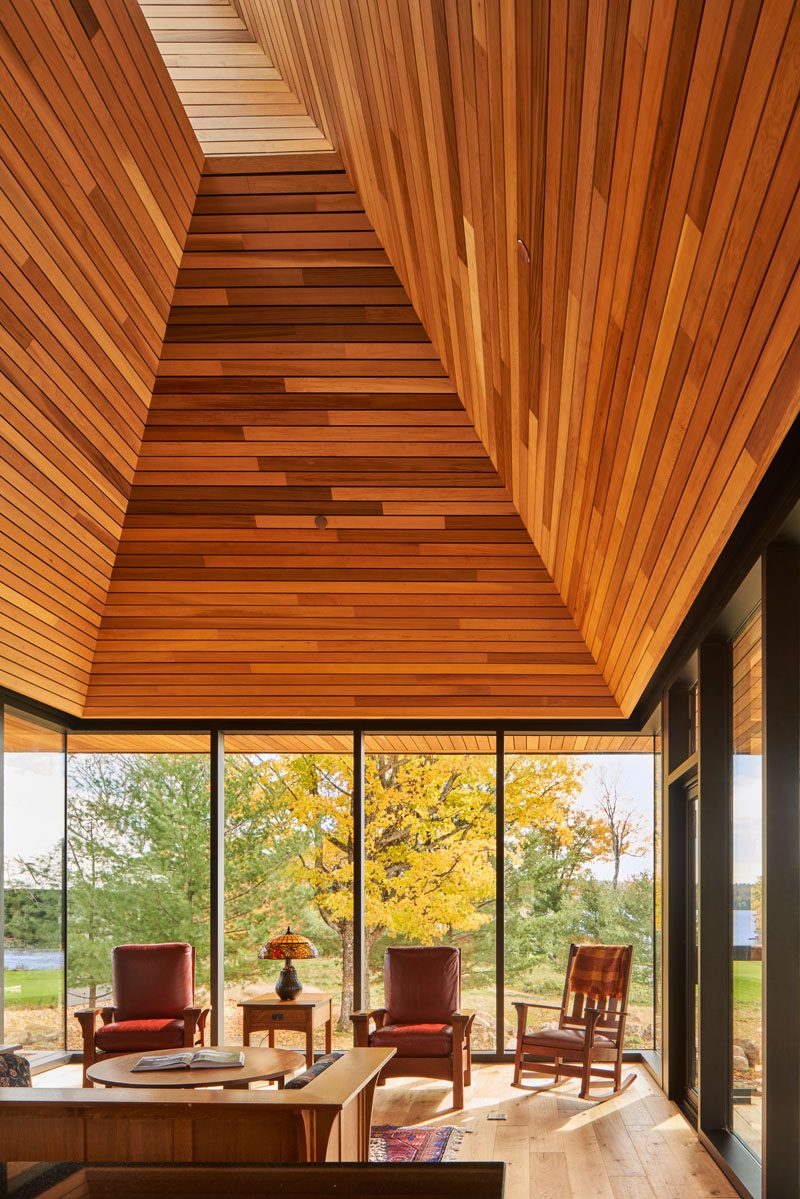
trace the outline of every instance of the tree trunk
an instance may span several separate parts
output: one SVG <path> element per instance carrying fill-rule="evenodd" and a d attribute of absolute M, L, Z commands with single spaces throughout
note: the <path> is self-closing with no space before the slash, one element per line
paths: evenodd
<path fill-rule="evenodd" d="M 369 966 L 372 950 L 375 944 L 382 934 L 383 930 L 383 926 L 379 926 L 374 928 L 366 930 L 365 939 L 365 953 L 366 957 L 365 966 L 364 991 L 364 1005 L 367 1010 L 372 1006 L 370 994 L 370 971 Z"/>
<path fill-rule="evenodd" d="M 613 887 L 614 889 L 618 889 L 621 860 L 621 856 L 617 851 L 614 856 L 614 864 Z"/>
<path fill-rule="evenodd" d="M 342 923 L 339 930 L 342 946 L 342 984 L 340 1013 L 337 1028 L 341 1030 L 348 1030 L 352 1027 L 350 1017 L 353 1009 L 353 979 L 354 957 L 354 933 L 352 921 Z"/>
<path fill-rule="evenodd" d="M 89 986 L 88 1005 L 89 1008 L 95 1008 L 97 1003 L 97 986 L 94 982 Z"/>

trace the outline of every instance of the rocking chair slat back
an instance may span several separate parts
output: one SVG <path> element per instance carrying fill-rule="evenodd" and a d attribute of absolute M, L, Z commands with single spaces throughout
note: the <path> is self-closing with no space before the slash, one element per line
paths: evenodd
<path fill-rule="evenodd" d="M 586 1008 L 596 1009 L 600 1014 L 595 1026 L 617 1044 L 624 1035 L 633 958 L 633 946 L 625 946 L 621 962 L 622 990 L 622 997 L 619 1001 L 616 996 L 603 996 L 598 999 L 588 997 L 583 993 L 570 991 L 570 981 L 573 962 L 579 946 L 571 943 L 569 952 L 559 1024 L 559 1028 L 569 1028 L 586 1027 Z M 617 947 L 608 947 L 616 952 Z"/>

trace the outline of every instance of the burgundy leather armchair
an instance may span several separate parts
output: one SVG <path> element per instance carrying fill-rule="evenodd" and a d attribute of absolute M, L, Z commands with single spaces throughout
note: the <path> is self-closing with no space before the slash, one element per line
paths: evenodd
<path fill-rule="evenodd" d="M 121 945 L 112 950 L 112 976 L 114 1005 L 77 1011 L 75 1015 L 81 1026 L 83 1037 L 83 1086 L 93 1086 L 86 1076 L 87 1068 L 100 1057 L 170 1048 L 181 1048 L 204 1044 L 205 1027 L 210 1008 L 202 1009 L 194 1005 L 195 949 L 185 942 L 149 945 Z M 99 1014 L 103 1023 L 97 1028 L 96 1019 Z"/>
<path fill-rule="evenodd" d="M 445 946 L 431 947 L 389 947 L 384 958 L 385 1008 L 352 1013 L 355 1046 L 393 1047 L 398 1051 L 382 1072 L 379 1086 L 389 1077 L 412 1076 L 452 1080 L 454 1110 L 464 1107 L 464 1086 L 471 1084 L 471 1032 L 475 1014 L 461 1012 L 461 949 Z M 374 1021 L 374 1031 L 370 1032 L 370 1021 Z"/>

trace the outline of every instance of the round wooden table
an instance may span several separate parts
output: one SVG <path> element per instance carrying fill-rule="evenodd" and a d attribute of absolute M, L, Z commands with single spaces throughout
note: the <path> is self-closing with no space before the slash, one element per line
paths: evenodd
<path fill-rule="evenodd" d="M 110 1087 L 166 1088 L 179 1089 L 205 1087 L 220 1087 L 234 1089 L 246 1089 L 253 1081 L 277 1080 L 279 1089 L 283 1087 L 286 1076 L 305 1066 L 304 1055 L 294 1051 L 270 1048 L 243 1048 L 236 1046 L 226 1046 L 221 1048 L 243 1052 L 245 1065 L 239 1067 L 183 1069 L 132 1072 L 132 1067 L 144 1056 L 168 1056 L 181 1050 L 144 1051 L 102 1059 L 88 1068 L 87 1077 L 95 1083 Z"/>

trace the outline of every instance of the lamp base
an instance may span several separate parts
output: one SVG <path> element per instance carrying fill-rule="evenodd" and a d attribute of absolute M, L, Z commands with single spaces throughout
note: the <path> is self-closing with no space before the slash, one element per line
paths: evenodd
<path fill-rule="evenodd" d="M 290 959 L 286 959 L 285 965 L 282 969 L 275 987 L 278 997 L 283 1001 L 288 1001 L 294 999 L 302 992 L 303 988 L 297 973 Z"/>

